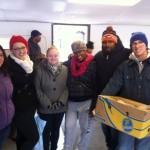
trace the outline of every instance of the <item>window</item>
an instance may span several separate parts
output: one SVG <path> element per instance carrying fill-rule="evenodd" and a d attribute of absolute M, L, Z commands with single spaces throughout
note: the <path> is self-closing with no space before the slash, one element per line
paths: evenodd
<path fill-rule="evenodd" d="M 60 54 L 60 61 L 62 61 L 62 62 L 67 60 L 69 55 L 70 54 L 72 53 L 71 46 L 72 42 L 73 42 L 77 40 L 81 40 L 85 42 L 86 44 L 89 40 L 90 34 L 90 25 L 85 25 L 69 24 L 54 24 L 56 23 L 52 24 L 52 44 L 56 46 L 59 50 Z"/>

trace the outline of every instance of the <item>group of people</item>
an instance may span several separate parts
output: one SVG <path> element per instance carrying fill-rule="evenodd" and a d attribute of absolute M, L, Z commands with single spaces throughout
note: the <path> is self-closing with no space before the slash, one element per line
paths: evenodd
<path fill-rule="evenodd" d="M 100 51 L 94 56 L 90 54 L 92 50 L 87 49 L 88 45 L 93 50 L 93 41 L 86 44 L 82 41 L 74 41 L 71 45 L 73 55 L 69 60 L 63 63 L 59 61 L 59 51 L 55 46 L 51 46 L 46 52 L 46 55 L 42 54 L 41 50 L 38 44 L 41 38 L 41 33 L 35 29 L 31 33 L 31 38 L 27 41 L 20 35 L 11 37 L 10 42 L 10 48 L 11 54 L 7 57 L 2 47 L 0 45 L 0 131 L 0 150 L 10 131 L 12 118 L 15 118 L 17 126 L 17 135 L 16 142 L 17 150 L 32 150 L 39 139 L 39 135 L 36 123 L 34 117 L 36 110 L 42 120 L 46 121 L 42 136 L 43 136 L 43 150 L 57 150 L 57 145 L 59 137 L 59 130 L 64 116 L 65 114 L 64 150 L 73 150 L 76 131 L 77 119 L 79 122 L 81 133 L 80 139 L 77 146 L 79 150 L 87 150 L 91 134 L 87 132 L 89 125 L 89 117 L 93 117 L 94 109 L 96 105 L 97 96 L 100 94 L 107 95 L 116 95 L 146 104 L 150 104 L 149 88 L 150 84 L 149 82 L 150 62 L 148 47 L 148 41 L 146 35 L 141 32 L 136 32 L 131 35 L 130 42 L 130 49 L 124 48 L 124 47 L 120 38 L 110 25 L 102 34 L 101 43 L 102 41 L 102 50 Z M 103 132 L 105 136 L 107 146 L 109 150 L 132 150 L 134 146 L 135 150 L 148 150 L 150 149 L 150 137 L 146 137 L 142 139 L 138 139 L 110 127 L 102 123 Z"/>

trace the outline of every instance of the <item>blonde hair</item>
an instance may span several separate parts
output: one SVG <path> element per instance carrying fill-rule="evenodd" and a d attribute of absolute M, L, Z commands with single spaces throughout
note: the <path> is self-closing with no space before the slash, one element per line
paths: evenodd
<path fill-rule="evenodd" d="M 59 52 L 59 51 L 55 45 L 53 45 L 47 49 L 46 54 L 46 56 L 49 52 L 50 51 L 53 49 L 54 49 Z"/>

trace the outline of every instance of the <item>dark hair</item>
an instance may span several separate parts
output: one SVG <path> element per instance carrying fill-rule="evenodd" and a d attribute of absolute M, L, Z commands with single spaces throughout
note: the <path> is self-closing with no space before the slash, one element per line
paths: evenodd
<path fill-rule="evenodd" d="M 88 41 L 88 43 L 86 45 L 87 49 L 88 48 L 94 49 L 94 42 L 90 41 Z"/>
<path fill-rule="evenodd" d="M 4 57 L 4 61 L 0 68 L 0 69 L 4 75 L 4 76 L 8 75 L 8 61 L 5 51 L 1 45 L 0 46 L 0 51 L 2 51 Z"/>

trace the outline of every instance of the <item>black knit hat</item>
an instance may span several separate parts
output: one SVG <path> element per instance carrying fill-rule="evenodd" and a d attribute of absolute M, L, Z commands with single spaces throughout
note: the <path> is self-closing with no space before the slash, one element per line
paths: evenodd
<path fill-rule="evenodd" d="M 94 42 L 90 41 L 86 44 L 87 49 L 88 48 L 94 49 Z"/>
<path fill-rule="evenodd" d="M 33 38 L 40 35 L 42 34 L 37 30 L 33 30 L 31 33 L 31 37 Z"/>

